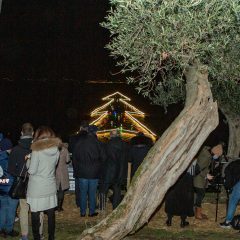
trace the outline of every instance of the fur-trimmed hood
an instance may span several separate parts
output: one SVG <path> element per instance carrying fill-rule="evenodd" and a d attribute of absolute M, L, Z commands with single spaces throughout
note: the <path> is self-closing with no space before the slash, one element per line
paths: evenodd
<path fill-rule="evenodd" d="M 54 147 L 60 147 L 62 143 L 61 139 L 57 138 L 45 138 L 47 139 L 42 139 L 35 142 L 31 145 L 31 150 L 34 151 L 40 151 Z"/>

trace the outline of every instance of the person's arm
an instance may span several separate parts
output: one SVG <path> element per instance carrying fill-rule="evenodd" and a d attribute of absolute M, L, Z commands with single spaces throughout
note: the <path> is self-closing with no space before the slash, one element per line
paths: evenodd
<path fill-rule="evenodd" d="M 66 157 L 65 158 L 66 164 L 70 163 L 71 160 L 70 157 L 68 149 L 66 147 L 65 151 Z"/>
<path fill-rule="evenodd" d="M 33 151 L 31 155 L 30 163 L 28 171 L 28 173 L 32 175 L 36 174 L 39 164 L 39 152 L 35 151 Z"/>

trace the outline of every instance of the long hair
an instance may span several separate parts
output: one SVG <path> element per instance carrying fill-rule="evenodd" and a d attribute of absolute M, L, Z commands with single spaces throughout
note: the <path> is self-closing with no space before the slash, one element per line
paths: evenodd
<path fill-rule="evenodd" d="M 50 127 L 46 126 L 40 126 L 36 131 L 34 135 L 33 143 L 34 142 L 40 140 L 49 138 L 53 138 L 57 136 L 55 134 L 54 132 Z"/>

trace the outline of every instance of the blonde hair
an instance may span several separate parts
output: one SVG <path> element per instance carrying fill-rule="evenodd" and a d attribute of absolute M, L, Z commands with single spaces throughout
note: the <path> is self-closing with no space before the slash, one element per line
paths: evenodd
<path fill-rule="evenodd" d="M 46 126 L 42 126 L 38 128 L 35 133 L 33 141 L 35 142 L 35 141 L 43 139 L 56 137 L 55 133 L 54 132 L 50 127 Z"/>

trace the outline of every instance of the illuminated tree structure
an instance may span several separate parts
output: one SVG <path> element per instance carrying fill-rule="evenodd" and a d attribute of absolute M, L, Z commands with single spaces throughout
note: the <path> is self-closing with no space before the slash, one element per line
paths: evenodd
<path fill-rule="evenodd" d="M 92 124 L 96 125 L 99 129 L 97 133 L 100 138 L 108 137 L 111 130 L 116 128 L 120 130 L 122 136 L 126 139 L 128 139 L 136 135 L 137 132 L 142 132 L 146 135 L 150 137 L 155 141 L 156 139 L 156 134 L 150 130 L 147 126 L 142 123 L 144 121 L 145 113 L 141 111 L 129 103 L 132 100 L 119 92 L 114 93 L 109 95 L 101 99 L 107 102 L 101 106 L 93 110 L 90 115 L 95 118 L 91 123 Z"/>

